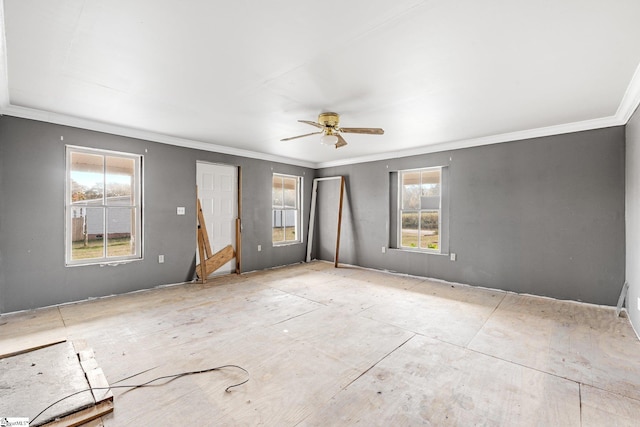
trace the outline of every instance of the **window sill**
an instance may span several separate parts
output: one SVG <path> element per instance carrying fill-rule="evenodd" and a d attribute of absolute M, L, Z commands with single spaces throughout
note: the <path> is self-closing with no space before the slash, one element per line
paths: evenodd
<path fill-rule="evenodd" d="M 416 253 L 429 255 L 444 256 L 449 256 L 449 253 L 430 251 L 423 250 L 404 248 L 388 248 L 389 251 L 396 252 L 401 252 Z"/>
<path fill-rule="evenodd" d="M 116 260 L 107 262 L 103 261 L 89 262 L 83 263 L 65 264 L 65 267 L 76 267 L 91 266 L 108 267 L 112 267 L 135 262 L 142 261 L 144 258 L 137 258 L 135 259 Z"/>
<path fill-rule="evenodd" d="M 282 247 L 298 245 L 304 243 L 301 241 L 296 241 L 294 242 L 290 242 L 276 243 L 272 243 L 272 247 Z"/>

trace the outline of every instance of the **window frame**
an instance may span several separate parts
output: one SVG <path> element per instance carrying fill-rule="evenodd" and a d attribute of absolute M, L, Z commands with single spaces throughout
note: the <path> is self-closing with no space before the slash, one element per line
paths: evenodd
<path fill-rule="evenodd" d="M 93 265 L 114 265 L 144 260 L 144 200 L 143 195 L 144 156 L 140 154 L 72 145 L 65 145 L 65 197 L 64 204 L 65 238 L 65 267 L 71 267 Z M 73 153 L 78 153 L 99 156 L 103 157 L 102 168 L 103 203 L 99 205 L 92 205 L 91 208 L 102 209 L 103 235 L 107 233 L 107 220 L 109 210 L 126 209 L 135 209 L 135 224 L 132 228 L 135 234 L 134 239 L 135 254 L 120 256 L 107 256 L 107 245 L 108 237 L 103 239 L 103 256 L 98 258 L 72 259 L 73 241 L 72 213 L 74 207 L 83 206 L 74 204 L 72 200 L 71 159 Z M 129 159 L 134 160 L 134 180 L 131 190 L 134 194 L 132 203 L 126 205 L 118 204 L 111 205 L 107 203 L 106 187 L 107 166 L 106 157 Z"/>
<path fill-rule="evenodd" d="M 303 243 L 303 235 L 302 231 L 303 227 L 303 194 L 302 190 L 303 186 L 303 177 L 301 176 L 273 172 L 271 183 L 271 198 L 272 202 L 271 213 L 271 228 L 272 246 L 285 246 Z M 287 178 L 296 180 L 296 208 L 287 207 L 284 201 L 284 196 L 281 206 L 275 206 L 273 203 L 273 179 L 279 176 L 283 180 Z M 275 227 L 276 210 L 285 211 L 295 211 L 295 232 L 296 240 L 286 240 L 286 224 L 282 225 L 285 240 L 279 241 L 273 241 L 273 231 Z"/>
<path fill-rule="evenodd" d="M 397 227 L 396 234 L 397 238 L 396 247 L 401 250 L 435 254 L 441 254 L 445 253 L 443 250 L 443 195 L 444 188 L 443 181 L 443 176 L 444 166 L 433 166 L 428 167 L 400 170 L 398 171 L 397 202 Z M 438 171 L 439 177 L 438 208 L 422 208 L 421 206 L 417 209 L 403 209 L 403 178 L 406 173 L 419 173 L 421 178 L 420 185 L 422 187 L 422 176 L 423 172 Z M 424 248 L 420 247 L 421 228 L 421 217 L 423 212 L 438 212 L 438 249 Z M 403 212 L 415 212 L 418 216 L 418 242 L 416 247 L 402 245 L 402 224 Z"/>

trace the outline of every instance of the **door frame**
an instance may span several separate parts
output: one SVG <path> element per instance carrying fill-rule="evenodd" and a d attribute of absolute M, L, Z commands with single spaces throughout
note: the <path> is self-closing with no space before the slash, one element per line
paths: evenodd
<path fill-rule="evenodd" d="M 241 262 L 242 258 L 241 254 L 242 250 L 242 225 L 241 221 L 242 205 L 242 166 L 223 163 L 207 161 L 205 160 L 196 160 L 196 188 L 198 184 L 198 163 L 202 164 L 228 167 L 236 169 L 236 198 L 237 208 L 235 223 L 235 246 L 234 250 L 235 254 L 235 273 L 240 275 L 242 271 Z M 198 192 L 196 192 L 196 198 L 198 198 Z M 196 245 L 196 252 L 197 250 L 197 243 Z"/>

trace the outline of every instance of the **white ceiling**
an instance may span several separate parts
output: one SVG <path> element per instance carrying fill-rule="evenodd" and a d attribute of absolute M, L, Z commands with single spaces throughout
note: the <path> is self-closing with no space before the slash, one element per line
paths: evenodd
<path fill-rule="evenodd" d="M 187 146 L 319 167 L 624 124 L 640 100 L 640 0 L 460 0 L 456 1 L 374 0 L 170 1 L 146 0 L 2 0 L 4 17 L 3 48 L 0 75 L 0 107 L 3 113 Z M 337 150 L 320 144 L 317 136 L 282 143 L 280 139 L 316 130 L 297 119 L 315 120 L 321 111 L 340 112 L 342 127 L 384 127 L 385 136 L 344 134 L 350 145 Z"/>

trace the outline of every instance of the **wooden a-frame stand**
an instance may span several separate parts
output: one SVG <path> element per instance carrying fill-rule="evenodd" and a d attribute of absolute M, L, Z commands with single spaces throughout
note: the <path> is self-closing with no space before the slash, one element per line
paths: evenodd
<path fill-rule="evenodd" d="M 207 277 L 212 273 L 234 258 L 236 254 L 232 246 L 228 245 L 213 255 L 210 244 L 199 197 L 197 195 L 197 240 L 200 262 L 196 267 L 196 273 L 199 279 L 200 283 L 206 283 Z"/>

